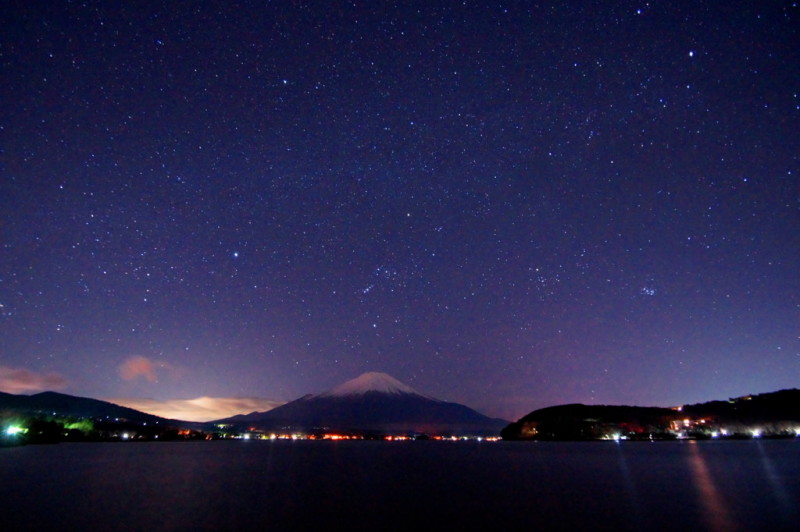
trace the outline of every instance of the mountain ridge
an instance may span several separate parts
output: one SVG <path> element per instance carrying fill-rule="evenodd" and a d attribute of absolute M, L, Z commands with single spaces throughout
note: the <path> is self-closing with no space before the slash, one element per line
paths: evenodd
<path fill-rule="evenodd" d="M 800 390 L 794 388 L 759 394 L 742 396 L 725 401 L 717 400 L 669 408 L 625 405 L 588 405 L 577 403 L 551 406 L 535 410 L 504 428 L 501 433 L 504 439 L 515 440 L 571 440 L 604 439 L 613 434 L 645 439 L 666 439 L 683 436 L 702 438 L 733 434 L 740 436 L 765 434 L 790 436 L 800 429 Z"/>
<path fill-rule="evenodd" d="M 218 420 L 213 423 L 243 425 L 263 430 L 331 430 L 361 432 L 410 433 L 457 433 L 498 434 L 507 421 L 488 417 L 464 405 L 440 400 L 419 393 L 411 387 L 384 373 L 371 372 L 366 373 L 319 394 L 308 394 L 268 411 L 230 417 Z"/>
<path fill-rule="evenodd" d="M 122 419 L 137 423 L 150 423 L 180 427 L 197 427 L 204 424 L 174 419 L 165 418 L 99 399 L 71 395 L 53 391 L 44 391 L 32 395 L 12 394 L 0 391 L 0 415 L 4 412 L 43 416 L 50 415 L 66 416 L 82 418 L 99 418 Z"/>
<path fill-rule="evenodd" d="M 435 399 L 419 394 L 410 387 L 385 374 L 366 374 L 317 395 L 309 394 L 269 411 L 232 416 L 215 422 L 267 430 L 288 429 L 309 430 L 326 429 L 381 432 L 458 433 L 501 433 L 505 439 L 595 439 L 601 434 L 628 432 L 632 437 L 662 435 L 680 430 L 698 437 L 726 428 L 736 434 L 752 433 L 756 430 L 777 435 L 800 430 L 800 389 L 790 389 L 670 408 L 612 405 L 562 404 L 535 410 L 513 423 L 500 419 L 487 417 L 464 405 Z M 0 418 L 27 415 L 39 417 L 61 416 L 128 421 L 135 423 L 198 429 L 210 428 L 212 424 L 164 418 L 102 400 L 46 391 L 31 395 L 16 395 L 0 391 Z"/>

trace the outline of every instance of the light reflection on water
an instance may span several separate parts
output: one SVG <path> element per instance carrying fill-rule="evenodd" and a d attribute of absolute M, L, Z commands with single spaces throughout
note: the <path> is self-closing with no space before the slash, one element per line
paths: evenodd
<path fill-rule="evenodd" d="M 793 504 L 785 487 L 781 476 L 776 468 L 773 460 L 766 451 L 766 444 L 761 440 L 756 440 L 756 444 L 762 464 L 764 469 L 764 473 L 772 489 L 774 495 L 780 506 L 781 513 L 788 518 L 791 512 L 797 508 Z"/>
<path fill-rule="evenodd" d="M 704 511 L 704 518 L 709 529 L 716 532 L 722 532 L 738 530 L 739 528 L 734 521 L 722 494 L 709 470 L 706 460 L 696 441 L 687 442 L 689 450 L 688 461 L 693 477 L 693 481 L 699 496 L 699 501 Z"/>
<path fill-rule="evenodd" d="M 84 529 L 107 530 L 203 530 L 304 529 L 321 526 L 359 530 L 412 528 L 427 529 L 499 529 L 522 526 L 534 530 L 736 530 L 794 530 L 800 498 L 800 441 L 561 443 L 504 442 L 492 443 L 460 442 L 246 442 L 71 444 L 0 449 L 0 508 L 3 512 L 2 530 Z"/>
<path fill-rule="evenodd" d="M 619 468 L 623 483 L 624 491 L 630 501 L 632 510 L 632 520 L 635 528 L 640 528 L 646 526 L 642 512 L 642 506 L 638 494 L 634 479 L 629 469 L 625 453 L 620 442 L 615 442 L 616 451 L 619 463 Z"/>

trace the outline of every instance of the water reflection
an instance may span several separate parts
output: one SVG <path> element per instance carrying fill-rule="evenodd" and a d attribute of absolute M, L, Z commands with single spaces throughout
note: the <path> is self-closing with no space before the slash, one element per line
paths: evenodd
<path fill-rule="evenodd" d="M 622 476 L 625 492 L 631 503 L 632 509 L 632 516 L 635 529 L 643 529 L 645 521 L 642 514 L 642 508 L 634 480 L 629 468 L 627 460 L 624 453 L 623 446 L 618 442 L 616 445 L 620 471 Z"/>
<path fill-rule="evenodd" d="M 689 444 L 689 464 L 693 481 L 697 490 L 704 518 L 709 529 L 722 532 L 735 530 L 739 528 L 734 521 L 719 488 L 712 477 L 705 459 L 700 450 L 700 445 L 692 440 Z"/>
<path fill-rule="evenodd" d="M 792 513 L 793 507 L 792 502 L 787 493 L 781 477 L 776 470 L 771 459 L 767 454 L 761 441 L 757 441 L 756 443 L 764 470 L 765 475 L 773 491 L 776 498 L 780 504 L 783 513 L 785 518 Z"/>

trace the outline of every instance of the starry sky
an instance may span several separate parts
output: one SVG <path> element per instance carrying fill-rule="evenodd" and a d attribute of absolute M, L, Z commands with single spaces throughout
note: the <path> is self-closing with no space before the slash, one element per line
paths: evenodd
<path fill-rule="evenodd" d="M 518 2 L 438 1 L 274 2 L 16 2 L 2 7 L 0 42 L 0 390 L 21 394 L 53 389 L 80 396 L 150 400 L 286 401 L 327 389 L 367 371 L 383 371 L 427 394 L 468 405 L 490 415 L 515 419 L 536 408 L 567 402 L 674 405 L 800 386 L 800 10 L 796 2 Z"/>

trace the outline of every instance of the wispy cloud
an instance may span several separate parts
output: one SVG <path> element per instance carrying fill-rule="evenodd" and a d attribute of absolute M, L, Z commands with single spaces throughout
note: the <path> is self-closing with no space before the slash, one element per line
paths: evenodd
<path fill-rule="evenodd" d="M 192 399 L 157 400 L 144 398 L 112 398 L 106 400 L 119 405 L 128 407 L 162 417 L 190 421 L 209 421 L 229 417 L 234 415 L 250 413 L 256 411 L 266 411 L 281 405 L 283 403 L 262 398 L 248 397 L 201 397 Z"/>
<path fill-rule="evenodd" d="M 40 373 L 24 369 L 5 366 L 0 366 L 0 390 L 10 393 L 19 393 L 33 391 L 51 390 L 64 388 L 67 384 L 67 380 L 57 373 Z"/>
<path fill-rule="evenodd" d="M 143 356 L 132 356 L 125 360 L 119 367 L 119 374 L 121 378 L 127 381 L 131 381 L 141 377 L 145 379 L 149 382 L 158 382 L 157 370 L 170 367 L 162 362 L 155 362 Z"/>

